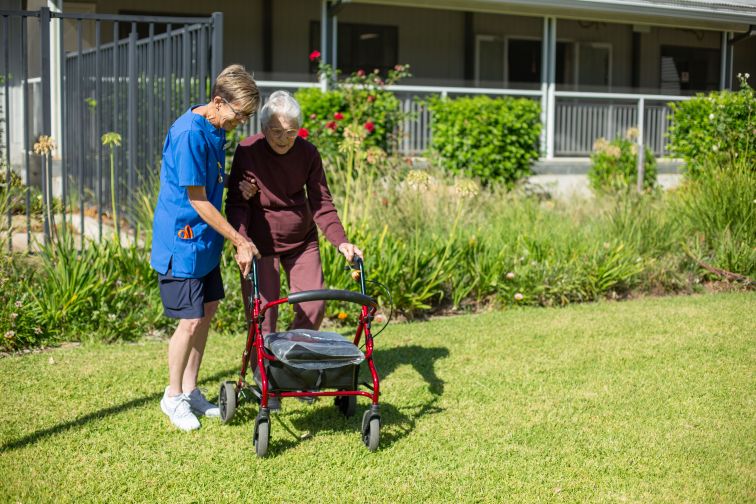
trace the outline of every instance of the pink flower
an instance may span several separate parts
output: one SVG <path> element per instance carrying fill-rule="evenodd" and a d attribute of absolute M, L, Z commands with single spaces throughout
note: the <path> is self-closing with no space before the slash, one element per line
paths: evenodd
<path fill-rule="evenodd" d="M 335 120 L 342 120 L 344 117 L 342 113 L 340 112 L 336 112 L 333 117 L 334 117 Z"/>
<path fill-rule="evenodd" d="M 368 95 L 367 97 L 367 101 L 370 103 L 374 102 L 376 99 L 377 98 L 373 95 Z"/>
<path fill-rule="evenodd" d="M 310 114 L 309 118 L 312 120 L 316 120 L 317 118 L 317 114 L 313 113 L 311 114 Z"/>
<path fill-rule="evenodd" d="M 403 65 L 397 64 L 394 68 L 395 71 L 399 71 L 399 72 L 404 70 L 404 69 Z"/>
<path fill-rule="evenodd" d="M 365 75 L 365 71 L 363 69 L 359 69 L 356 73 L 357 76 L 360 77 L 364 77 Z"/>
<path fill-rule="evenodd" d="M 337 126 L 337 125 L 335 121 L 331 121 L 326 124 L 326 128 L 330 129 L 334 131 L 336 130 Z"/>
<path fill-rule="evenodd" d="M 316 50 L 310 53 L 309 58 L 309 59 L 311 62 L 316 60 L 320 58 L 322 56 L 321 55 L 320 51 Z"/>
<path fill-rule="evenodd" d="M 298 132 L 298 136 L 304 139 L 308 138 L 309 135 L 309 131 L 305 128 L 300 128 Z"/>
<path fill-rule="evenodd" d="M 373 122 L 371 121 L 369 121 L 364 124 L 364 128 L 370 133 L 371 133 L 375 130 L 375 126 Z"/>

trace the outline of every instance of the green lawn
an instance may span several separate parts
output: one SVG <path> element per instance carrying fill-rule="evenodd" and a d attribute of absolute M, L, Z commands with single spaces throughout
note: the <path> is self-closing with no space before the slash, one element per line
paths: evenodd
<path fill-rule="evenodd" d="M 310 406 L 288 399 L 272 425 L 269 458 L 257 460 L 250 440 L 256 407 L 245 403 L 230 426 L 202 418 L 203 429 L 189 434 L 174 430 L 157 405 L 166 381 L 166 342 L 71 348 L 1 359 L 0 502 L 72 501 L 223 502 L 435 502 L 582 501 L 615 502 L 755 502 L 756 491 L 756 293 L 745 293 L 647 299 L 574 306 L 563 309 L 522 309 L 391 326 L 378 338 L 376 360 L 383 379 L 383 426 L 380 450 L 369 454 L 357 432 L 367 400 L 359 399 L 357 416 L 344 420 L 327 399 Z M 212 336 L 203 370 L 206 386 L 214 399 L 220 380 L 234 377 L 243 346 L 242 337 Z"/>

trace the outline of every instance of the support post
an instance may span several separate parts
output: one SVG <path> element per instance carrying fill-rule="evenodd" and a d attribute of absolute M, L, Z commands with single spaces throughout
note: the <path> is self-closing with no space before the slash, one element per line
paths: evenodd
<path fill-rule="evenodd" d="M 731 89 L 733 85 L 732 78 L 732 71 L 733 53 L 732 40 L 733 36 L 732 32 L 722 32 L 720 58 L 720 89 L 724 90 Z"/>
<path fill-rule="evenodd" d="M 547 159 L 554 159 L 555 113 L 555 98 L 556 58 L 556 17 L 549 18 L 548 37 L 548 69 L 547 98 L 547 116 L 546 120 L 547 126 L 547 150 L 546 155 Z"/>
<path fill-rule="evenodd" d="M 329 4 L 328 0 L 321 0 L 321 39 L 320 43 L 321 61 L 325 64 L 330 64 L 329 52 L 329 45 L 331 40 L 330 33 L 333 24 L 329 22 Z M 321 91 L 326 92 L 328 88 L 328 80 L 326 76 L 320 74 L 320 83 Z"/>
<path fill-rule="evenodd" d="M 545 157 L 547 153 L 547 115 L 548 100 L 547 96 L 548 90 L 549 49 L 549 17 L 543 17 L 543 28 L 541 50 L 541 87 L 540 110 L 541 131 L 540 138 L 540 153 L 541 157 Z"/>
<path fill-rule="evenodd" d="M 638 193 L 642 193 L 644 188 L 643 185 L 645 174 L 645 158 L 644 131 L 645 118 L 644 114 L 645 106 L 645 100 L 642 96 L 638 101 L 637 110 L 638 123 L 637 124 L 638 133 L 637 144 L 638 149 L 637 162 L 637 189 Z"/>

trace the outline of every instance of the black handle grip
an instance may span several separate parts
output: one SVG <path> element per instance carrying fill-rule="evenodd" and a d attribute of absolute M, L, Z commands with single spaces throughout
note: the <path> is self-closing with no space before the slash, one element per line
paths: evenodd
<path fill-rule="evenodd" d="M 334 300 L 351 302 L 373 308 L 378 308 L 377 302 L 371 297 L 354 291 L 342 290 L 323 289 L 319 290 L 310 290 L 293 293 L 288 296 L 288 304 L 297 304 L 303 302 L 319 300 Z"/>

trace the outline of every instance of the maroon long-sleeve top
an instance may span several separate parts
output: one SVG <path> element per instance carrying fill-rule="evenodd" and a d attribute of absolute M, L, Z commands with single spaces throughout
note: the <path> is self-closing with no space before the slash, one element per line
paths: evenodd
<path fill-rule="evenodd" d="M 292 252 L 307 243 L 317 239 L 317 228 L 321 229 L 328 241 L 337 246 L 348 241 L 330 194 L 320 156 L 315 146 L 301 138 L 296 138 L 294 145 L 285 155 L 277 154 L 270 146 L 261 133 L 244 139 L 236 149 L 230 174 L 227 180 L 226 214 L 228 222 L 242 235 L 251 239 L 263 256 Z M 253 176 L 259 189 L 258 193 L 247 201 L 243 197 L 238 185 L 246 173 Z"/>

